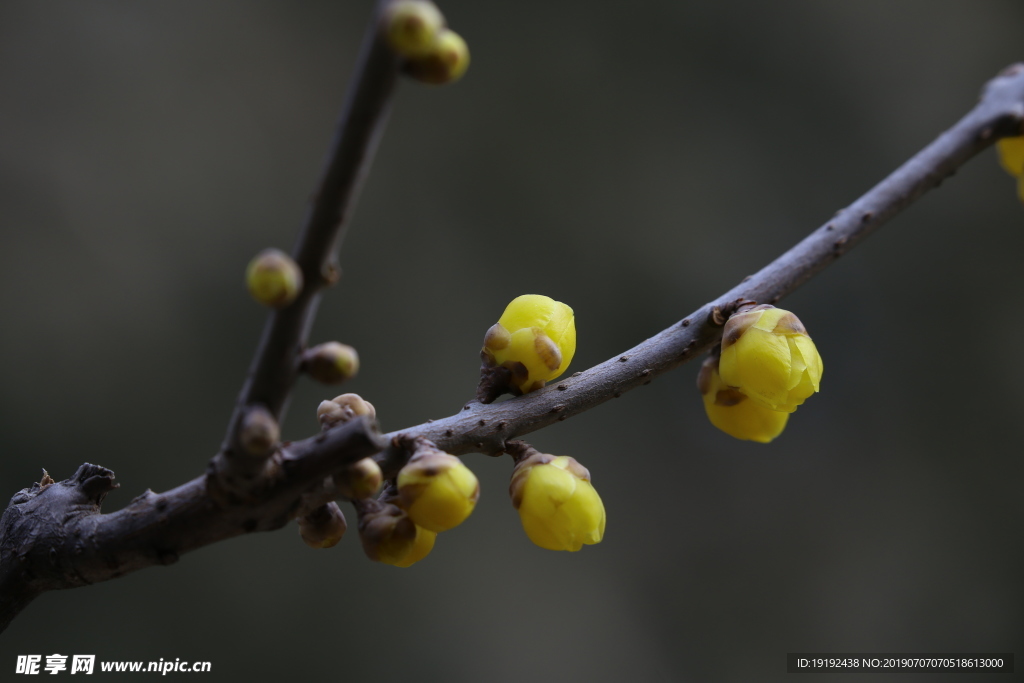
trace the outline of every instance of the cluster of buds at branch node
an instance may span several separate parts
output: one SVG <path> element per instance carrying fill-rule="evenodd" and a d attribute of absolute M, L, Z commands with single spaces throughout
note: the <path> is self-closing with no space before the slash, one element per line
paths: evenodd
<path fill-rule="evenodd" d="M 433 548 L 436 537 L 436 533 L 423 528 L 414 523 L 407 513 L 392 503 L 374 500 L 362 500 L 355 503 L 359 518 L 358 528 L 364 552 L 372 560 L 399 567 L 408 567 L 426 557 Z"/>
<path fill-rule="evenodd" d="M 268 457 L 277 446 L 280 435 L 279 427 L 277 421 L 271 413 L 263 405 L 253 405 L 245 412 L 239 427 L 238 440 L 244 452 L 249 455 L 261 458 Z"/>
<path fill-rule="evenodd" d="M 456 33 L 445 26 L 445 18 L 434 3 L 424 0 L 400 0 L 391 4 L 384 17 L 383 29 L 387 43 L 398 55 L 404 58 L 403 69 L 412 77 L 422 82 L 433 84 L 444 84 L 458 80 L 467 70 L 469 63 L 469 52 L 465 41 Z"/>
<path fill-rule="evenodd" d="M 376 414 L 373 405 L 355 393 L 347 393 L 337 396 L 331 400 L 322 401 L 317 410 L 317 416 L 323 430 L 325 430 L 346 422 L 357 416 L 365 416 L 375 420 Z"/>
<path fill-rule="evenodd" d="M 344 515 L 336 503 L 331 502 L 317 508 L 317 509 L 299 519 L 300 536 L 307 545 L 313 548 L 330 548 L 337 544 L 342 538 L 347 530 L 347 524 Z"/>
<path fill-rule="evenodd" d="M 481 376 L 476 398 L 487 404 L 505 392 L 520 395 L 542 388 L 545 384 L 561 375 L 569 365 L 576 350 L 576 333 L 573 310 L 567 305 L 542 295 L 522 295 L 510 302 L 498 322 L 487 331 L 481 353 Z"/>
<path fill-rule="evenodd" d="M 396 501 L 417 525 L 435 532 L 447 531 L 462 523 L 472 512 L 479 497 L 479 483 L 475 475 L 457 457 L 439 450 L 429 441 L 423 438 L 414 440 L 414 453 L 399 473 L 396 481 L 398 493 Z"/>
<path fill-rule="evenodd" d="M 791 312 L 768 305 L 755 305 L 751 302 L 740 307 L 728 319 L 723 330 L 720 356 L 713 356 L 704 363 L 698 377 L 698 387 L 702 395 L 706 412 L 713 425 L 736 438 L 766 443 L 778 436 L 785 428 L 789 415 L 810 396 L 819 390 L 823 369 L 821 357 L 801 321 Z"/>
<path fill-rule="evenodd" d="M 327 342 L 306 350 L 302 355 L 301 367 L 310 377 L 324 384 L 339 384 L 355 376 L 359 368 L 358 355 L 353 347 L 336 342 Z"/>
<path fill-rule="evenodd" d="M 278 249 L 266 249 L 258 254 L 249 264 L 246 271 L 246 281 L 249 292 L 256 301 L 269 307 L 277 309 L 283 308 L 293 302 L 302 290 L 303 284 L 302 272 L 291 257 Z"/>
<path fill-rule="evenodd" d="M 509 491 L 512 503 L 519 514 L 523 528 L 530 540 L 542 548 L 553 550 L 579 551 L 584 545 L 598 544 L 603 538 L 606 522 L 606 515 L 602 500 L 592 485 L 589 471 L 573 458 L 542 453 L 522 442 L 513 441 L 506 444 L 506 448 L 517 462 L 511 477 Z"/>

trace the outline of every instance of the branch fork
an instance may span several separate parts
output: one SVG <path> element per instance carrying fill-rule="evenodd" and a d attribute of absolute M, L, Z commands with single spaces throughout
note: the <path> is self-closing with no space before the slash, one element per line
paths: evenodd
<path fill-rule="evenodd" d="M 560 382 L 498 404 L 473 402 L 454 415 L 381 436 L 372 417 L 359 416 L 307 439 L 273 448 L 260 458 L 246 454 L 240 438 L 243 419 L 260 405 L 276 423 L 282 420 L 323 288 L 336 280 L 335 252 L 386 121 L 400 61 L 382 42 L 378 26 L 390 0 L 380 0 L 362 46 L 357 74 L 347 98 L 320 185 L 293 254 L 307 284 L 292 304 L 270 314 L 219 454 L 211 461 L 208 473 L 165 493 L 145 492 L 120 511 L 104 514 L 99 510 L 106 495 L 117 486 L 109 469 L 84 463 L 70 479 L 56 483 L 49 477 L 15 494 L 0 521 L 0 630 L 40 593 L 112 579 L 141 568 L 175 562 L 185 552 L 244 533 L 278 528 L 299 514 L 314 515 L 338 496 L 332 477 L 353 462 L 373 455 L 387 477 L 396 474 L 412 455 L 407 443 L 428 440 L 447 453 L 524 454 L 529 447 L 513 439 L 594 407 L 656 378 L 718 344 L 730 312 L 755 301 L 775 304 L 999 138 L 1024 133 L 1024 65 L 1013 65 L 986 85 L 980 103 L 961 120 L 871 190 L 767 266 L 718 298 L 628 351 Z"/>

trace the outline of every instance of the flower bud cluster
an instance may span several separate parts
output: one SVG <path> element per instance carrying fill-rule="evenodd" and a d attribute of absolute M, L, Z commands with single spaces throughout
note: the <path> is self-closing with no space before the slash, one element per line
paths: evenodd
<path fill-rule="evenodd" d="M 317 410 L 317 416 L 322 428 L 327 429 L 346 422 L 357 416 L 367 416 L 372 419 L 376 418 L 376 413 L 372 404 L 353 392 L 337 396 L 331 400 L 321 402 Z"/>
<path fill-rule="evenodd" d="M 1009 174 L 1017 179 L 1018 197 L 1024 202 L 1024 136 L 1001 138 L 996 145 L 1000 163 Z"/>
<path fill-rule="evenodd" d="M 800 320 L 791 312 L 765 305 L 741 309 L 726 322 L 723 332 L 720 357 L 706 360 L 698 378 L 698 387 L 702 394 L 707 415 L 716 427 L 736 438 L 767 443 L 782 432 L 791 413 L 819 388 L 823 367 L 820 355 Z"/>
<path fill-rule="evenodd" d="M 509 491 L 513 506 L 517 509 L 524 530 L 531 541 L 543 549 L 577 551 L 584 545 L 598 544 L 604 537 L 606 515 L 602 500 L 592 485 L 589 471 L 571 457 L 541 453 L 529 447 L 520 447 L 512 451 L 518 462 L 512 474 Z"/>
<path fill-rule="evenodd" d="M 456 457 L 441 451 L 424 438 L 411 443 L 413 453 L 408 462 L 378 500 L 361 500 L 356 502 L 360 515 L 360 534 L 366 555 L 374 560 L 401 567 L 407 567 L 423 559 L 433 548 L 437 533 L 451 529 L 460 524 L 472 513 L 479 496 L 479 483 L 474 474 Z"/>
<path fill-rule="evenodd" d="M 333 480 L 338 494 L 350 500 L 368 499 L 377 493 L 382 483 L 383 475 L 379 466 L 372 458 L 368 457 L 355 462 L 333 476 Z M 324 431 L 345 423 L 358 416 L 364 416 L 375 420 L 376 414 L 373 405 L 357 394 L 347 393 L 321 402 L 317 410 L 317 417 Z"/>
<path fill-rule="evenodd" d="M 443 84 L 458 80 L 465 72 L 469 64 L 469 52 L 465 41 L 456 33 L 446 27 L 443 15 L 435 5 L 427 0 L 398 0 L 389 7 L 384 19 L 384 30 L 387 43 L 395 52 L 406 60 L 404 65 L 407 73 L 421 82 L 433 84 Z"/>

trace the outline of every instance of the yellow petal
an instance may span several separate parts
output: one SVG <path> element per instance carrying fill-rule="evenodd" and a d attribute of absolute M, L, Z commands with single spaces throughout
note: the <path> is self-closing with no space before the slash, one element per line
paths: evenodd
<path fill-rule="evenodd" d="M 582 544 L 592 545 L 600 542 L 603 538 L 606 520 L 605 512 L 602 501 L 594 488 L 589 482 L 579 480 L 575 493 L 566 503 L 562 509 L 571 520 L 572 538 L 571 543 L 573 551 L 579 550 Z"/>
<path fill-rule="evenodd" d="M 387 563 L 397 567 L 407 568 L 426 557 L 433 549 L 436 539 L 437 533 L 418 526 L 416 537 L 410 550 L 401 559 L 390 561 L 383 560 Z"/>
<path fill-rule="evenodd" d="M 530 327 L 539 327 L 544 328 L 551 320 L 555 318 L 559 303 L 549 297 L 541 295 L 521 295 L 509 303 L 498 322 L 506 329 L 511 332 Z"/>
<path fill-rule="evenodd" d="M 1016 177 L 1021 177 L 1024 173 L 1024 136 L 1015 136 L 1017 137 L 1001 138 L 996 144 L 1000 163 L 1005 170 L 1010 174 Z"/>
<path fill-rule="evenodd" d="M 780 320 L 785 317 L 792 315 L 789 311 L 777 308 L 770 308 L 754 312 L 759 314 L 756 321 L 753 325 L 754 328 L 767 332 L 774 332 Z"/>
<path fill-rule="evenodd" d="M 722 379 L 727 385 L 740 388 L 746 394 L 773 409 L 787 401 L 788 383 L 791 370 L 791 356 L 788 343 L 785 337 L 765 331 L 755 326 L 746 331 L 737 342 L 722 351 L 720 363 L 720 372 Z"/>
<path fill-rule="evenodd" d="M 512 362 L 522 363 L 528 373 L 525 379 L 515 382 L 520 391 L 526 393 L 535 382 L 546 382 L 553 374 L 542 355 L 538 351 L 538 336 L 543 334 L 537 327 L 526 327 L 512 333 L 509 346 L 502 352 L 496 353 L 495 356 L 499 363 Z"/>
<path fill-rule="evenodd" d="M 793 344 L 799 352 L 806 366 L 806 371 L 815 392 L 819 391 L 820 387 L 820 382 L 823 372 L 823 363 L 820 355 L 814 343 L 809 337 L 802 335 L 791 336 Z"/>
<path fill-rule="evenodd" d="M 807 366 L 799 344 L 797 343 L 795 335 L 786 337 L 790 349 L 791 361 L 791 369 L 789 378 L 787 384 L 787 390 L 791 392 L 802 380 L 807 370 Z"/>
<path fill-rule="evenodd" d="M 737 439 L 768 443 L 781 434 L 787 423 L 789 415 L 787 412 L 774 411 L 751 399 L 736 390 L 730 389 L 724 385 L 717 370 L 712 369 L 708 383 L 708 391 L 702 395 L 706 413 L 710 421 L 716 428 Z"/>
<path fill-rule="evenodd" d="M 424 457 L 415 457 L 400 471 L 397 481 L 399 493 L 399 503 L 417 525 L 434 532 L 446 531 L 459 525 L 472 513 L 479 495 L 479 483 L 475 475 L 456 457 L 440 451 L 431 451 Z"/>

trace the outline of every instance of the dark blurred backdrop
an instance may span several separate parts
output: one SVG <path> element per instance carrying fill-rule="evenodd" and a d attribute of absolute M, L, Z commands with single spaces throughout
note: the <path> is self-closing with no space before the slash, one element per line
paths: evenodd
<path fill-rule="evenodd" d="M 103 660 L 210 660 L 210 680 L 497 681 L 763 681 L 784 679 L 786 652 L 1024 652 L 1022 398 L 1024 318 L 1014 312 L 1024 251 L 1024 210 L 990 150 L 782 303 L 806 323 L 826 362 L 822 391 L 797 412 L 784 436 L 766 446 L 734 441 L 708 425 L 694 383 L 696 363 L 530 439 L 541 450 L 575 456 L 590 468 L 609 515 L 605 542 L 572 555 L 540 550 L 527 540 L 506 495 L 509 461 L 467 456 L 484 487 L 477 512 L 414 568 L 401 570 L 366 561 L 354 532 L 333 551 L 309 551 L 293 527 L 225 542 L 185 556 L 178 564 L 39 599 L 0 637 L 0 671 L 12 672 L 17 654 L 95 654 Z M 602 361 L 671 324 L 765 264 L 853 200 L 967 111 L 987 79 L 1024 55 L 1024 4 L 1013 0 L 508 2 L 449 1 L 440 6 L 471 47 L 473 62 L 462 83 L 439 89 L 405 81 L 342 252 L 343 280 L 324 300 L 313 341 L 336 339 L 358 347 L 363 371 L 347 387 L 375 402 L 385 431 L 454 413 L 474 391 L 482 335 L 518 293 L 545 293 L 575 308 L 580 345 L 571 372 Z M 371 2 L 4 2 L 0 6 L 0 492 L 4 501 L 47 471 L 63 480 L 84 460 L 113 468 L 122 486 L 105 503 L 113 511 L 147 488 L 164 491 L 200 474 L 218 445 L 265 316 L 243 290 L 243 270 L 251 255 L 267 246 L 290 248 L 321 166 Z M 338 392 L 303 382 L 292 401 L 285 437 L 314 433 L 316 403 Z"/>

